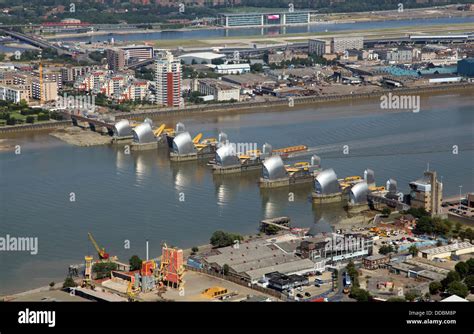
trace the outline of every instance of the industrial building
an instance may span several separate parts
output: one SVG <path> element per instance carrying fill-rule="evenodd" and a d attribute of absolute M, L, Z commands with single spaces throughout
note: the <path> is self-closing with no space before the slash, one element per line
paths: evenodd
<path fill-rule="evenodd" d="M 459 75 L 461 75 L 469 77 L 474 77 L 474 58 L 466 58 L 459 61 L 458 60 L 457 67 L 457 71 Z"/>
<path fill-rule="evenodd" d="M 231 84 L 220 81 L 222 80 L 210 79 L 198 79 L 198 90 L 201 94 L 208 95 L 212 95 L 215 101 L 240 101 L 240 88 Z"/>
<path fill-rule="evenodd" d="M 459 242 L 455 243 L 444 246 L 419 250 L 418 256 L 430 260 L 432 260 L 436 258 L 440 259 L 444 259 L 449 258 L 453 255 L 458 256 L 464 254 L 474 253 L 474 246 L 469 242 Z"/>
<path fill-rule="evenodd" d="M 242 64 L 237 63 L 239 64 L 226 64 L 216 65 L 214 69 L 216 73 L 223 74 L 238 74 L 249 73 L 250 71 L 250 64 L 246 63 L 240 63 Z"/>
<path fill-rule="evenodd" d="M 216 250 L 217 254 L 208 256 L 203 259 L 206 268 L 214 270 L 221 273 L 225 264 L 229 265 L 229 275 L 233 276 L 252 283 L 255 283 L 266 275 L 273 272 L 277 272 L 288 275 L 295 274 L 303 274 L 315 271 L 315 265 L 310 259 L 303 259 L 295 255 L 286 253 L 281 249 L 273 244 L 264 240 L 248 241 L 241 244 L 220 248 Z"/>
<path fill-rule="evenodd" d="M 300 24 L 309 24 L 312 20 L 312 16 L 316 15 L 316 11 L 306 10 L 295 11 L 291 11 L 262 13 L 250 13 L 228 14 L 221 14 L 219 19 L 222 26 L 227 27 L 269 26 L 295 25 Z"/>
<path fill-rule="evenodd" d="M 218 59 L 225 59 L 227 55 L 223 54 L 216 53 L 210 52 L 198 52 L 196 53 L 191 53 L 182 55 L 178 57 L 185 64 L 201 64 L 205 63 L 207 64 L 211 64 Z"/>
<path fill-rule="evenodd" d="M 433 216 L 441 213 L 442 195 L 443 189 L 443 185 L 437 178 L 437 173 L 434 171 L 425 171 L 424 177 L 418 180 L 409 183 L 410 189 L 411 189 L 410 194 L 409 200 L 411 207 L 416 208 L 423 208 Z"/>
<path fill-rule="evenodd" d="M 318 267 L 323 267 L 361 258 L 372 255 L 373 247 L 373 242 L 371 238 L 364 235 L 355 234 L 351 235 L 350 234 L 342 235 L 334 233 L 325 235 L 315 234 L 315 236 L 303 240 L 297 248 L 297 254 L 301 254 L 301 257 L 309 259 L 315 263 L 319 263 Z"/>

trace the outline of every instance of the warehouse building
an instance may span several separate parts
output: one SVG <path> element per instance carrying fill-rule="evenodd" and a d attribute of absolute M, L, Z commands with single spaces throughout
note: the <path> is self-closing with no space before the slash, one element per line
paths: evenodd
<path fill-rule="evenodd" d="M 208 95 L 212 95 L 215 101 L 239 101 L 240 97 L 240 87 L 232 85 L 228 83 L 223 82 L 219 80 L 211 79 L 200 79 L 198 82 L 198 90 L 201 94 Z"/>
<path fill-rule="evenodd" d="M 217 249 L 217 254 L 208 256 L 203 259 L 204 264 L 206 268 L 222 273 L 224 265 L 229 265 L 229 275 L 230 275 L 249 282 L 254 283 L 261 279 L 267 274 L 274 272 L 278 272 L 287 275 L 297 274 L 301 275 L 307 273 L 315 271 L 315 265 L 310 259 L 303 259 L 293 254 L 289 254 L 273 244 L 262 240 L 258 240 L 221 248 Z"/>
<path fill-rule="evenodd" d="M 418 256 L 430 260 L 437 258 L 449 258 L 453 255 L 459 256 L 465 254 L 474 253 L 474 246 L 469 242 L 462 242 L 460 243 L 456 243 L 444 246 L 437 247 L 426 249 L 421 250 L 418 252 Z"/>
<path fill-rule="evenodd" d="M 474 58 L 467 58 L 459 61 L 458 62 L 457 67 L 457 71 L 459 75 L 467 76 L 470 77 L 474 77 Z"/>
<path fill-rule="evenodd" d="M 201 64 L 205 63 L 208 64 L 212 64 L 212 62 L 218 59 L 224 59 L 227 57 L 223 54 L 221 54 L 210 52 L 200 52 L 196 53 L 192 53 L 186 54 L 179 56 L 179 59 L 186 64 Z"/>

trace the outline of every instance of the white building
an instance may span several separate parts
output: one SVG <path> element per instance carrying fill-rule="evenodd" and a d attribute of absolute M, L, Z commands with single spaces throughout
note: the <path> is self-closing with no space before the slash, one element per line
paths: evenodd
<path fill-rule="evenodd" d="M 250 72 L 250 64 L 246 63 L 242 63 L 244 64 L 227 64 L 217 65 L 215 68 L 215 72 L 222 74 L 239 74 L 246 73 Z"/>
<path fill-rule="evenodd" d="M 363 41 L 364 41 L 363 37 L 334 37 L 331 43 L 331 47 L 332 53 L 338 53 L 346 51 L 344 50 L 354 49 L 358 49 L 358 50 L 363 48 Z"/>
<path fill-rule="evenodd" d="M 0 100 L 4 101 L 8 101 L 16 103 L 18 103 L 23 99 L 27 101 L 28 101 L 28 90 L 26 87 L 18 86 L 14 86 L 2 85 L 4 86 L 0 86 Z"/>
<path fill-rule="evenodd" d="M 203 63 L 212 64 L 212 61 L 219 59 L 224 59 L 227 57 L 223 54 L 221 54 L 210 52 L 201 52 L 197 53 L 193 53 L 185 54 L 178 58 L 186 64 L 201 64 Z"/>
<path fill-rule="evenodd" d="M 170 52 L 167 52 L 163 57 L 156 60 L 155 67 L 156 98 L 157 105 L 171 107 L 176 107 L 180 106 L 181 100 L 181 81 L 182 79 L 181 64 L 179 59 L 175 59 Z"/>

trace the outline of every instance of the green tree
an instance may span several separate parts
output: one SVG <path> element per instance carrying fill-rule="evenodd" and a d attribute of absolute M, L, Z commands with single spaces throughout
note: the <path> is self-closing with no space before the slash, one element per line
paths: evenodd
<path fill-rule="evenodd" d="M 468 275 L 469 271 L 469 266 L 467 263 L 460 261 L 462 262 L 458 262 L 455 266 L 455 270 L 459 275 L 461 279 L 462 279 Z"/>
<path fill-rule="evenodd" d="M 95 263 L 92 268 L 93 273 L 95 273 L 98 280 L 99 279 L 109 277 L 110 277 L 111 271 L 117 270 L 117 264 L 112 262 L 98 262 L 100 263 Z"/>
<path fill-rule="evenodd" d="M 446 278 L 441 281 L 442 284 L 444 289 L 446 289 L 450 283 L 457 281 L 462 281 L 458 272 L 452 270 L 448 273 Z"/>
<path fill-rule="evenodd" d="M 432 295 L 438 294 L 441 290 L 443 287 L 441 283 L 442 282 L 434 281 L 429 284 L 429 290 Z"/>
<path fill-rule="evenodd" d="M 469 274 L 474 274 L 474 258 L 470 258 L 470 259 L 466 261 L 467 266 L 468 264 L 469 270 Z"/>
<path fill-rule="evenodd" d="M 130 268 L 133 272 L 133 270 L 137 270 L 141 269 L 142 263 L 143 261 L 137 255 L 133 255 L 129 260 Z"/>
<path fill-rule="evenodd" d="M 421 293 L 417 290 L 411 290 L 405 293 L 405 298 L 406 300 L 411 302 L 415 300 L 416 299 L 421 297 Z"/>
<path fill-rule="evenodd" d="M 352 287 L 351 291 L 349 296 L 359 302 L 367 302 L 370 300 L 370 296 L 371 297 L 369 292 L 363 289 L 356 287 Z"/>
<path fill-rule="evenodd" d="M 452 295 L 456 295 L 460 297 L 465 298 L 469 293 L 468 287 L 464 283 L 457 281 L 453 281 L 455 282 L 452 282 L 448 285 L 447 292 Z"/>
<path fill-rule="evenodd" d="M 347 264 L 346 268 L 347 272 L 351 278 L 352 282 L 352 285 L 355 287 L 359 287 L 359 280 L 358 278 L 359 274 L 352 260 Z"/>
<path fill-rule="evenodd" d="M 28 123 L 33 124 L 35 120 L 34 116 L 30 116 L 32 115 L 26 117 L 26 123 Z"/>
<path fill-rule="evenodd" d="M 235 244 L 236 241 L 240 242 L 243 238 L 243 237 L 237 234 L 226 233 L 226 232 L 221 231 L 217 231 L 212 234 L 212 235 L 210 239 L 210 243 L 215 247 L 224 247 L 229 246 Z"/>
<path fill-rule="evenodd" d="M 70 277 L 69 276 L 64 280 L 63 287 L 64 289 L 69 288 L 76 287 L 77 285 L 74 280 Z"/>
<path fill-rule="evenodd" d="M 52 280 L 49 284 L 50 288 L 53 288 L 55 284 L 54 280 L 53 282 Z"/>
<path fill-rule="evenodd" d="M 472 293 L 474 293 L 474 275 L 468 275 L 464 280 L 464 282 L 468 288 L 471 292 Z"/>
<path fill-rule="evenodd" d="M 196 246 L 193 246 L 191 250 L 193 254 L 197 253 L 199 250 L 200 249 Z"/>
<path fill-rule="evenodd" d="M 386 216 L 387 218 L 391 213 L 391 212 L 390 208 L 386 207 L 385 206 L 382 210 L 382 215 Z"/>
<path fill-rule="evenodd" d="M 385 255 L 390 253 L 395 251 L 394 250 L 394 249 L 392 245 L 384 245 L 379 248 L 379 254 Z"/>
<path fill-rule="evenodd" d="M 409 254 L 411 254 L 414 258 L 417 255 L 419 250 L 418 249 L 416 246 L 417 245 L 411 245 L 408 250 Z"/>

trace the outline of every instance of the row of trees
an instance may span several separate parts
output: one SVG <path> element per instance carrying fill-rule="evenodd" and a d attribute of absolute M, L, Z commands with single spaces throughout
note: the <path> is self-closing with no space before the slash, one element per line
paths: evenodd
<path fill-rule="evenodd" d="M 233 245 L 243 240 L 242 236 L 238 234 L 229 233 L 222 231 L 219 230 L 214 232 L 211 237 L 210 240 L 211 245 L 215 247 L 225 247 Z"/>
<path fill-rule="evenodd" d="M 418 219 L 415 229 L 412 231 L 416 234 L 438 235 L 443 236 L 447 238 L 456 238 L 467 239 L 471 241 L 474 240 L 474 231 L 470 228 L 463 229 L 462 224 L 458 222 L 454 223 L 446 219 L 442 219 L 438 217 L 432 217 L 422 208 L 416 209 L 412 208 L 405 212 L 412 215 Z"/>
<path fill-rule="evenodd" d="M 470 293 L 468 292 L 474 293 L 474 259 L 472 258 L 465 262 L 458 262 L 455 267 L 455 270 L 449 272 L 446 278 L 441 281 L 442 282 L 437 281 L 431 282 L 429 286 L 430 293 L 433 295 L 439 294 L 441 292 L 446 292 L 451 295 L 457 295 L 464 298 Z"/>

